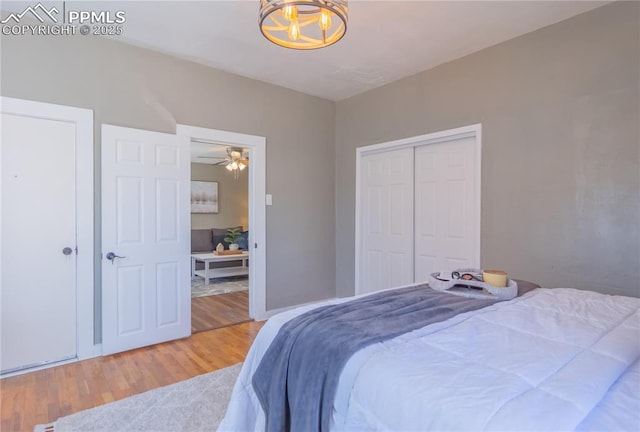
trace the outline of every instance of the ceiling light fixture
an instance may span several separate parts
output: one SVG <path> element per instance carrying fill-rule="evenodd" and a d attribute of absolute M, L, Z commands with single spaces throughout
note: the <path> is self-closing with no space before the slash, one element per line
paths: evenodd
<path fill-rule="evenodd" d="M 347 0 L 261 0 L 261 5 L 259 17 L 259 23 L 262 34 L 273 43 L 288 48 L 306 50 L 326 47 L 339 41 L 347 31 Z"/>
<path fill-rule="evenodd" d="M 235 179 L 238 180 L 239 172 L 245 169 L 248 165 L 248 158 L 243 157 L 243 149 L 239 148 L 235 148 L 229 147 L 227 149 L 228 159 L 224 162 L 226 162 L 226 169 L 233 173 Z"/>

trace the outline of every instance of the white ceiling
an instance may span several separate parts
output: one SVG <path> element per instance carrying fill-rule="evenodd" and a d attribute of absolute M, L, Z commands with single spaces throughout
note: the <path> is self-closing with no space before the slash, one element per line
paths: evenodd
<path fill-rule="evenodd" d="M 67 2 L 67 9 L 106 10 L 122 10 L 126 12 L 126 21 L 123 25 L 124 34 L 113 39 L 159 51 L 243 76 L 271 83 L 332 100 L 340 100 L 433 67 L 603 5 L 609 1 L 350 1 L 348 30 L 346 36 L 334 46 L 314 51 L 297 51 L 279 47 L 266 40 L 260 33 L 257 23 L 259 0 L 237 0 L 233 1 L 205 1 Z"/>

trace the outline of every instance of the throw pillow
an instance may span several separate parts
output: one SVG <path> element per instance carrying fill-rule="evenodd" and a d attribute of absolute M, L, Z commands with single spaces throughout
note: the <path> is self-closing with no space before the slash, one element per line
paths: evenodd
<path fill-rule="evenodd" d="M 239 249 L 244 250 L 248 250 L 248 238 L 249 232 L 248 230 L 242 232 L 240 238 L 238 238 L 237 243 L 239 247 Z"/>

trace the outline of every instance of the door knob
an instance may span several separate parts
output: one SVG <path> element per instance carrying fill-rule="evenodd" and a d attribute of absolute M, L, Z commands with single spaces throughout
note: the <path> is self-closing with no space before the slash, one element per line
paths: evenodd
<path fill-rule="evenodd" d="M 119 256 L 112 252 L 110 252 L 106 254 L 106 258 L 112 262 L 113 263 L 116 258 L 127 258 L 124 256 Z"/>
<path fill-rule="evenodd" d="M 73 250 L 73 249 L 69 247 L 65 247 L 64 249 L 63 247 L 62 253 L 67 256 L 72 254 Z"/>

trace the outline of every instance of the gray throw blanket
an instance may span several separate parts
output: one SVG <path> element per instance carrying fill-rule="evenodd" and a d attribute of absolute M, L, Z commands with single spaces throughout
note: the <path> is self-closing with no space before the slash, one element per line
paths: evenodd
<path fill-rule="evenodd" d="M 461 313 L 481 308 L 493 304 L 494 300 L 471 299 L 433 290 L 424 285 L 374 294 L 345 303 L 317 308 L 301 315 L 284 324 L 264 355 L 252 379 L 252 384 L 266 415 L 266 432 L 292 431 L 296 432 L 329 431 L 335 393 L 341 372 L 348 359 L 357 351 L 371 344 L 383 341 L 433 323 L 443 321 Z"/>

